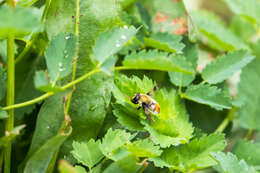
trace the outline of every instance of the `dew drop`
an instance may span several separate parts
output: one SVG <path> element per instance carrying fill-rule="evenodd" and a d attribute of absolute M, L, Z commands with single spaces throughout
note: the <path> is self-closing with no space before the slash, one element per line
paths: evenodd
<path fill-rule="evenodd" d="M 67 50 L 64 50 L 64 54 L 67 54 Z"/>
<path fill-rule="evenodd" d="M 68 58 L 69 57 L 68 53 L 66 56 L 65 54 L 65 58 Z"/>
<path fill-rule="evenodd" d="M 65 38 L 67 41 L 70 37 L 71 36 L 66 36 Z"/>
<path fill-rule="evenodd" d="M 117 42 L 116 47 L 120 47 L 120 44 L 118 43 Z"/>
<path fill-rule="evenodd" d="M 47 126 L 47 130 L 48 129 L 51 127 Z"/>
<path fill-rule="evenodd" d="M 125 40 L 127 37 L 124 35 L 122 35 L 121 38 Z"/>
<path fill-rule="evenodd" d="M 64 68 L 59 68 L 59 72 L 60 70 L 61 72 L 65 70 Z"/>
<path fill-rule="evenodd" d="M 58 67 L 62 67 L 62 63 L 60 61 L 58 65 L 60 66 Z"/>
<path fill-rule="evenodd" d="M 128 29 L 128 26 L 126 25 L 124 25 L 124 29 Z"/>

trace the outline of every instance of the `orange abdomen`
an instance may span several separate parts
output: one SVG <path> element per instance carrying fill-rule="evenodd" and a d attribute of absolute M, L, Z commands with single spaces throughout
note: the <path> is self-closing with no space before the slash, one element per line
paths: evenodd
<path fill-rule="evenodd" d="M 155 112 L 160 113 L 160 107 L 158 103 L 153 104 L 155 105 Z"/>

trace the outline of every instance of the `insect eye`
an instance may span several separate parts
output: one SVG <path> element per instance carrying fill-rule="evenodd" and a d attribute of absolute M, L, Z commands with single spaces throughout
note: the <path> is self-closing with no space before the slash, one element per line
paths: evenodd
<path fill-rule="evenodd" d="M 131 99 L 132 103 L 137 104 L 138 104 L 138 102 L 140 98 L 140 93 L 138 93 Z"/>

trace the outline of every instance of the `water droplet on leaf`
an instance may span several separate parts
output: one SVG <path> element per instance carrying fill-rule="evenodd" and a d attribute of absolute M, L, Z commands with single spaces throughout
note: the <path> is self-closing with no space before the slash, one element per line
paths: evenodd
<path fill-rule="evenodd" d="M 125 40 L 127 37 L 124 35 L 122 35 L 121 38 Z"/>

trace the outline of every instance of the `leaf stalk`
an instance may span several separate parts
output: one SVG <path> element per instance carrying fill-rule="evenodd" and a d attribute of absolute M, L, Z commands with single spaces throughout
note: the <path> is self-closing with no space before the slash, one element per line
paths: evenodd
<path fill-rule="evenodd" d="M 10 34 L 7 40 L 7 86 L 6 105 L 8 106 L 10 106 L 14 105 L 15 93 L 15 66 L 14 47 L 15 46 L 14 39 L 14 35 Z M 4 153 L 4 173 L 10 173 L 11 165 L 11 152 L 12 148 L 11 142 L 9 142 L 6 147 Z M 5 130 L 8 131 L 12 131 L 12 130 L 14 126 L 14 111 L 13 109 L 8 111 L 9 116 L 5 123 Z"/>
<path fill-rule="evenodd" d="M 226 117 L 218 127 L 215 131 L 216 132 L 223 132 L 229 123 L 231 120 L 232 122 L 232 120 L 237 109 L 237 107 L 232 107 L 231 111 L 230 109 L 228 115 Z"/>
<path fill-rule="evenodd" d="M 77 66 L 79 47 L 78 41 L 77 39 L 77 44 L 76 49 L 73 60 L 73 68 L 72 77 L 72 81 L 74 81 L 76 77 Z M 80 9 L 79 4 L 79 0 L 76 0 L 76 8 L 75 25 L 75 35 L 78 39 L 79 33 L 79 13 Z M 75 87 L 76 86 L 73 86 L 73 90 L 68 94 L 67 103 L 65 109 L 65 115 L 68 115 L 69 110 L 71 102 L 73 91 L 74 93 Z"/>

